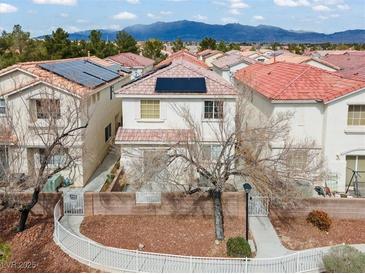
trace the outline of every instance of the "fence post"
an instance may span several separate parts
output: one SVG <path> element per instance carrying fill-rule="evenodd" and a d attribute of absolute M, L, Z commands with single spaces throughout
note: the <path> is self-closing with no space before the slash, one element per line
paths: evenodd
<path fill-rule="evenodd" d="M 300 271 L 300 263 L 299 265 L 300 255 L 299 257 L 300 253 L 298 252 L 297 251 L 297 255 L 296 258 L 297 256 L 296 261 L 296 272 L 299 273 Z"/>
<path fill-rule="evenodd" d="M 193 267 L 192 260 L 192 256 L 190 256 L 190 261 L 189 259 L 190 263 L 190 273 L 193 273 Z"/>
<path fill-rule="evenodd" d="M 246 256 L 245 261 L 245 273 L 248 273 L 248 260 Z"/>
<path fill-rule="evenodd" d="M 139 272 L 139 250 L 137 250 L 136 253 L 136 272 Z"/>
<path fill-rule="evenodd" d="M 91 266 L 91 253 L 90 240 L 88 240 L 88 264 L 90 268 Z"/>

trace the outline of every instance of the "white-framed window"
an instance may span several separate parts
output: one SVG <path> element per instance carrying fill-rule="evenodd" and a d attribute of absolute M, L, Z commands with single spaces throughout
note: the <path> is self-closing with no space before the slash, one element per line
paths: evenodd
<path fill-rule="evenodd" d="M 105 143 L 108 142 L 112 135 L 112 130 L 111 123 L 106 127 L 105 128 Z"/>
<path fill-rule="evenodd" d="M 223 117 L 223 101 L 204 101 L 204 119 L 222 119 Z"/>
<path fill-rule="evenodd" d="M 66 164 L 66 157 L 65 153 L 59 152 L 52 154 L 51 156 L 48 160 L 48 161 L 47 165 L 49 166 L 58 167 Z M 39 148 L 39 163 L 42 164 L 42 163 L 45 159 L 46 155 L 46 149 L 41 148 L 40 150 Z"/>
<path fill-rule="evenodd" d="M 5 100 L 4 98 L 0 98 L 0 115 L 2 115 L 6 114 L 6 105 Z"/>
<path fill-rule="evenodd" d="M 143 119 L 160 119 L 160 100 L 153 100 L 147 99 L 149 100 L 141 100 L 140 103 L 140 118 Z"/>
<path fill-rule="evenodd" d="M 36 115 L 37 119 L 49 119 L 51 118 L 56 119 L 60 119 L 61 117 L 60 102 L 60 100 L 56 99 L 37 99 L 36 101 L 35 99 L 36 107 Z"/>
<path fill-rule="evenodd" d="M 203 160 L 210 161 L 214 161 L 218 159 L 220 155 L 222 150 L 222 146 L 218 144 L 208 144 L 202 146 L 202 156 Z"/>
<path fill-rule="evenodd" d="M 347 125 L 350 126 L 365 126 L 365 105 L 349 105 L 348 108 L 348 118 Z"/>

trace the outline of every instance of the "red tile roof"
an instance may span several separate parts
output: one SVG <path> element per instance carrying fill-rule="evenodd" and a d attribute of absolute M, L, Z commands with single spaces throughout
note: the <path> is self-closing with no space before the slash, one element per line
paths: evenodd
<path fill-rule="evenodd" d="M 129 84 L 116 91 L 116 94 L 129 95 L 162 95 L 155 92 L 156 80 L 160 77 L 172 77 L 176 78 L 183 77 L 187 77 L 191 78 L 198 77 L 204 77 L 206 81 L 207 93 L 201 94 L 197 95 L 214 95 L 214 96 L 221 95 L 236 95 L 237 93 L 233 86 L 217 74 L 214 72 L 192 63 L 185 60 L 180 59 L 175 61 L 169 66 L 156 71 L 153 73 L 147 76 Z M 182 93 L 174 94 L 170 93 L 168 95 L 185 95 Z M 192 96 L 196 96 L 197 94 L 188 94 Z"/>
<path fill-rule="evenodd" d="M 172 54 L 166 59 L 159 63 L 157 66 L 164 66 L 169 64 L 177 60 L 181 60 L 181 59 L 192 63 L 200 66 L 204 68 L 208 68 L 208 66 L 203 62 L 197 59 L 197 57 L 193 54 L 186 50 L 181 50 Z"/>
<path fill-rule="evenodd" d="M 247 67 L 236 72 L 235 78 L 252 88 L 266 97 L 273 100 L 320 100 L 326 102 L 360 89 L 365 87 L 365 81 L 361 81 L 349 79 L 339 76 L 334 73 L 329 72 L 304 64 L 295 64 L 283 62 L 279 62 L 271 64 L 262 64 L 258 63 Z"/>
<path fill-rule="evenodd" d="M 117 55 L 111 56 L 104 59 L 109 60 L 111 60 L 125 67 L 130 68 L 137 68 L 150 66 L 154 64 L 154 60 L 137 54 L 127 52 L 125 53 L 121 53 Z"/>
<path fill-rule="evenodd" d="M 192 136 L 190 129 L 128 129 L 120 127 L 116 135 L 115 142 L 120 144 L 123 143 L 171 143 L 186 142 L 190 140 Z"/>
<path fill-rule="evenodd" d="M 360 80 L 365 80 L 365 52 L 349 52 L 342 54 L 328 54 L 321 59 L 335 65 L 341 69 L 337 73 L 345 77 Z"/>

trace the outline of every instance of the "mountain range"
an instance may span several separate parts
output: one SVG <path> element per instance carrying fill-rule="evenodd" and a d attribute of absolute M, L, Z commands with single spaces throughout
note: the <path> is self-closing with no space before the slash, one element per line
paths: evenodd
<path fill-rule="evenodd" d="M 252 26 L 235 23 L 222 25 L 183 20 L 184 21 L 166 22 L 158 22 L 146 25 L 139 24 L 126 27 L 123 30 L 134 36 L 136 40 L 141 41 L 153 38 L 159 39 L 165 41 L 172 41 L 179 37 L 185 41 L 198 41 L 206 37 L 211 37 L 219 41 L 222 40 L 229 42 L 275 42 L 284 43 L 288 42 L 303 43 L 321 43 L 325 42 L 338 43 L 365 43 L 365 30 L 359 29 L 342 31 L 329 34 L 314 32 L 285 30 L 285 29 L 273 26 L 265 25 Z M 90 32 L 90 30 L 70 33 L 70 40 L 87 40 Z M 102 38 L 106 40 L 115 40 L 117 31 L 113 30 L 106 30 L 102 29 Z"/>

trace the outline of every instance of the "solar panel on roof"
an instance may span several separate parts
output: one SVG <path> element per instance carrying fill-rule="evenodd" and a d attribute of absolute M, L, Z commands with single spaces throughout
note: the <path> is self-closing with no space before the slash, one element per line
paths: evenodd
<path fill-rule="evenodd" d="M 157 78 L 156 83 L 155 91 L 159 93 L 207 93 L 205 78 L 201 77 L 195 77 L 193 78 Z"/>
<path fill-rule="evenodd" d="M 74 60 L 70 61 L 40 64 L 39 66 L 47 70 L 65 78 L 72 81 L 87 87 L 93 88 L 100 85 L 110 81 L 119 77 L 119 74 L 109 69 L 85 60 Z"/>

